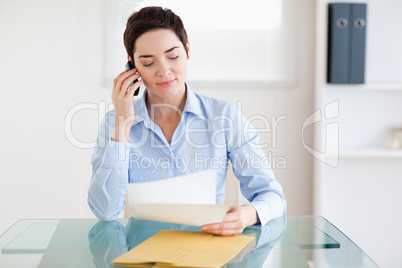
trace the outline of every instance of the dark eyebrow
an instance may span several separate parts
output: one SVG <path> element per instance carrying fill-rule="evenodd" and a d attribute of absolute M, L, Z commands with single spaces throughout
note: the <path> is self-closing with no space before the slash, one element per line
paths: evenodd
<path fill-rule="evenodd" d="M 176 47 L 172 47 L 172 48 L 165 51 L 165 54 L 170 52 L 177 48 L 179 48 L 179 46 L 174 46 Z"/>
<path fill-rule="evenodd" d="M 165 51 L 165 54 L 170 52 L 174 50 L 175 49 L 179 48 L 179 46 L 174 46 L 176 47 L 173 47 Z M 154 57 L 151 55 L 142 55 L 138 56 L 138 58 L 145 58 Z"/>

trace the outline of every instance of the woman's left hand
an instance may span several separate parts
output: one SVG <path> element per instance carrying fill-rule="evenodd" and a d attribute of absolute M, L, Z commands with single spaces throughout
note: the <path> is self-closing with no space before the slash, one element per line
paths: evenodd
<path fill-rule="evenodd" d="M 230 207 L 225 216 L 222 222 L 220 223 L 207 224 L 202 226 L 202 231 L 224 236 L 228 236 L 235 235 L 242 233 L 245 227 L 253 225 L 258 223 L 258 217 L 256 211 L 254 207 L 250 205 L 243 206 L 238 206 Z"/>

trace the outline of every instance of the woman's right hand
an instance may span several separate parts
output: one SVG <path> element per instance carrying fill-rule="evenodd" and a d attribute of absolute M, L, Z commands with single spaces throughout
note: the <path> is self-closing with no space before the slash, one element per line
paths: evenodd
<path fill-rule="evenodd" d="M 129 87 L 130 84 L 140 77 L 140 76 L 135 67 L 134 69 L 120 73 L 113 81 L 112 101 L 115 107 L 115 116 L 116 120 L 114 130 L 111 139 L 114 141 L 128 143 L 130 130 L 134 122 L 134 112 L 133 99 L 135 90 L 143 83 L 142 79 L 136 82 L 133 86 Z"/>

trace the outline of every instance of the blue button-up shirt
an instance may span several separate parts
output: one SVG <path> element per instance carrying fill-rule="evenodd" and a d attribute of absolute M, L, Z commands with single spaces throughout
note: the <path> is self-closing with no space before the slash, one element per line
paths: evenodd
<path fill-rule="evenodd" d="M 108 112 L 101 123 L 96 147 L 92 157 L 93 173 L 88 194 L 88 203 L 94 214 L 101 220 L 114 220 L 124 209 L 127 183 L 131 183 L 158 180 L 184 175 L 213 168 L 217 171 L 216 198 L 216 203 L 220 204 L 224 202 L 225 182 L 229 161 L 231 161 L 234 173 L 240 182 L 240 186 L 242 193 L 256 210 L 262 225 L 274 218 L 284 215 L 286 210 L 286 201 L 280 185 L 276 180 L 269 164 L 268 160 L 258 143 L 260 137 L 248 120 L 242 115 L 234 104 L 195 93 L 186 84 L 186 101 L 183 113 L 172 106 L 181 115 L 181 119 L 175 131 L 169 145 L 160 127 L 150 119 L 145 102 L 147 95 L 147 90 L 140 99 L 134 101 L 135 119 L 131 129 L 128 143 L 121 143 L 110 140 L 115 123 L 114 111 Z"/>

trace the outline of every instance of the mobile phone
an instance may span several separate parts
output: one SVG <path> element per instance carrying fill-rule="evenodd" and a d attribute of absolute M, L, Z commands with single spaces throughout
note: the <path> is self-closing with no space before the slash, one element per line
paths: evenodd
<path fill-rule="evenodd" d="M 134 67 L 131 61 L 128 61 L 125 66 L 125 70 L 129 71 L 130 70 L 134 69 Z M 139 92 L 140 87 L 139 87 L 135 90 L 134 95 L 135 96 L 136 96 L 140 93 Z M 134 81 L 134 82 L 130 84 L 130 87 L 139 80 L 137 79 L 135 80 Z"/>

